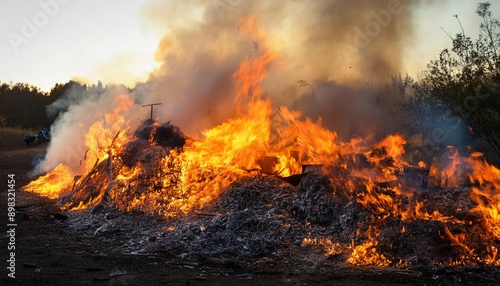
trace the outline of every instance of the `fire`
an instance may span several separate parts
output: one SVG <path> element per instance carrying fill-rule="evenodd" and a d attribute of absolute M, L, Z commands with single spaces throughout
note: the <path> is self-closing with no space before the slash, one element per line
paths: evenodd
<path fill-rule="evenodd" d="M 217 197 L 221 191 L 237 178 L 245 175 L 245 170 L 250 170 L 258 167 L 258 161 L 264 156 L 269 145 L 272 109 L 271 100 L 263 98 L 263 92 L 260 84 L 267 74 L 270 65 L 277 56 L 271 51 L 266 48 L 260 55 L 254 58 L 245 60 L 233 75 L 233 79 L 237 88 L 236 106 L 241 116 L 229 120 L 224 123 L 203 132 L 202 139 L 187 145 L 179 156 L 182 167 L 182 190 L 193 190 L 188 197 L 179 201 L 175 202 L 183 212 L 202 206 Z M 264 36 L 255 25 L 255 18 L 251 17 L 242 23 L 242 32 L 251 34 L 255 41 Z M 214 176 L 209 180 L 205 180 L 203 173 L 208 171 Z"/>
<path fill-rule="evenodd" d="M 274 173 L 278 174 L 282 176 L 290 176 L 294 174 L 300 174 L 302 170 L 301 165 L 302 167 L 302 165 L 295 154 L 299 153 L 296 151 L 290 151 L 290 152 L 280 156 L 277 156 L 279 162 L 275 165 L 274 169 Z"/>
<path fill-rule="evenodd" d="M 459 170 L 459 167 L 462 163 L 462 159 L 457 149 L 452 146 L 447 146 L 450 154 L 447 156 L 450 161 L 448 165 L 441 173 L 441 186 L 448 187 L 458 187 L 460 182 L 460 178 L 458 174 Z"/>
<path fill-rule="evenodd" d="M 374 146 L 377 149 L 381 149 L 384 154 L 385 152 L 385 158 L 392 158 L 393 164 L 396 168 L 401 168 L 406 164 L 402 161 L 401 156 L 405 153 L 404 146 L 406 144 L 406 140 L 399 134 L 390 135 Z"/>
<path fill-rule="evenodd" d="M 484 262 L 488 265 L 493 265 L 499 267 L 500 265 L 500 258 L 498 255 L 498 248 L 497 248 L 494 246 L 488 246 L 487 251 L 487 257 L 484 258 Z"/>
<path fill-rule="evenodd" d="M 396 192 L 399 188 L 395 188 L 392 190 L 386 190 L 376 187 L 373 181 L 368 180 L 365 186 L 367 190 L 357 197 L 357 201 L 366 208 L 370 210 L 381 219 L 385 219 L 389 217 L 399 217 L 404 221 L 427 220 L 443 221 L 444 222 L 453 221 L 459 223 L 451 217 L 442 215 L 437 209 L 430 213 L 423 211 L 424 203 L 420 201 L 416 201 L 410 204 L 404 204 L 403 202 L 410 199 L 411 193 Z"/>
<path fill-rule="evenodd" d="M 425 162 L 421 161 L 418 162 L 418 167 L 422 168 L 426 168 L 427 166 L 427 164 Z"/>
<path fill-rule="evenodd" d="M 72 195 L 78 189 L 76 186 L 81 185 L 94 175 L 100 171 L 111 172 L 111 169 L 105 170 L 99 170 L 95 168 L 102 162 L 106 160 L 112 160 L 112 156 L 120 150 L 124 143 L 129 140 L 125 132 L 128 128 L 128 124 L 121 114 L 131 108 L 133 104 L 133 100 L 127 95 L 120 95 L 115 98 L 113 113 L 107 113 L 99 114 L 100 120 L 98 120 L 91 125 L 85 137 L 85 145 L 88 149 L 84 157 L 83 164 L 83 168 L 85 176 L 79 176 L 75 177 L 72 170 L 68 167 L 62 164 L 58 166 L 50 172 L 27 185 L 24 189 L 52 198 L 57 198 L 67 194 L 71 191 Z M 79 205 L 72 208 L 79 209 L 83 209 L 88 206 L 81 200 Z M 101 201 L 103 197 L 103 193 L 101 190 L 101 195 L 93 200 L 94 204 Z M 111 186 L 113 181 L 108 178 L 107 187 Z M 70 190 L 71 186 L 74 189 Z"/>
<path fill-rule="evenodd" d="M 453 234 L 447 225 L 464 226 L 467 222 L 447 213 L 431 209 L 418 199 L 417 188 L 404 183 L 400 178 L 408 167 L 425 169 L 428 165 L 421 160 L 416 167 L 404 161 L 406 139 L 400 134 L 389 135 L 381 141 L 373 143 L 373 138 L 355 138 L 348 142 L 340 142 L 337 133 L 323 127 L 320 118 L 316 121 L 306 118 L 298 111 L 283 107 L 275 111 L 270 99 L 266 97 L 261 85 L 270 70 L 280 60 L 265 32 L 257 27 L 255 16 L 241 22 L 241 32 L 260 45 L 252 56 L 244 60 L 232 76 L 236 91 L 234 104 L 238 115 L 203 132 L 200 139 L 187 138 L 178 146 L 163 146 L 153 139 L 160 128 L 166 128 L 180 137 L 181 132 L 169 125 L 161 127 L 157 122 L 151 124 L 146 142 L 129 132 L 131 124 L 123 114 L 134 107 L 134 101 L 128 94 L 115 97 L 113 112 L 98 114 L 99 119 L 89 126 L 85 139 L 86 152 L 83 159 L 81 176 L 74 177 L 74 171 L 62 164 L 27 185 L 25 189 L 54 199 L 63 198 L 63 208 L 67 210 L 80 210 L 97 206 L 104 202 L 121 211 L 141 211 L 168 219 L 191 213 L 213 202 L 234 182 L 247 176 L 262 175 L 264 158 L 271 158 L 274 164 L 270 173 L 283 177 L 301 174 L 303 165 L 316 165 L 318 170 L 327 176 L 337 196 L 348 199 L 368 213 L 368 219 L 375 224 L 363 232 L 357 234 L 366 238 L 364 242 L 356 245 L 353 239 L 350 245 L 344 241 L 344 246 L 330 238 L 303 238 L 302 246 L 321 246 L 326 256 L 338 255 L 348 249 L 352 250 L 346 261 L 352 265 L 385 267 L 390 265 L 403 267 L 407 262 L 381 254 L 379 245 L 380 223 L 394 218 L 404 222 L 431 221 L 443 224 L 444 234 L 441 238 L 477 261 L 499 266 L 500 262 L 497 248 L 493 245 L 481 245 L 482 249 L 475 249 L 465 233 Z M 469 159 L 462 157 L 456 148 L 448 147 L 446 166 L 430 165 L 430 176 L 441 177 L 440 187 L 457 187 L 463 183 L 461 173 L 465 171 L 473 186 L 470 196 L 475 205 L 470 213 L 480 213 L 483 226 L 491 237 L 500 240 L 500 170 L 479 159 L 482 154 L 472 153 Z M 410 234 L 412 228 L 402 225 L 397 227 L 401 235 Z M 143 157 L 126 160 L 131 153 L 141 153 Z M 168 227 L 167 231 L 174 231 L 174 227 Z"/>
<path fill-rule="evenodd" d="M 282 106 L 275 117 L 271 101 L 265 97 L 261 85 L 273 63 L 279 62 L 278 56 L 265 32 L 258 27 L 255 15 L 241 22 L 241 33 L 248 35 L 252 41 L 261 43 L 254 56 L 244 60 L 232 77 L 236 88 L 235 106 L 238 112 L 238 116 L 203 132 L 201 140 L 188 139 L 182 150 L 173 150 L 164 154 L 153 164 L 158 174 L 149 174 L 144 162 L 137 162 L 132 166 L 124 166 L 122 160 L 116 160 L 125 153 L 124 146 L 134 139 L 127 131 L 130 125 L 122 114 L 134 106 L 133 100 L 126 95 L 118 96 L 115 100 L 114 111 L 100 115 L 100 119 L 90 126 L 85 137 L 85 145 L 88 149 L 85 155 L 82 177 L 78 180 L 71 194 L 74 204 L 68 204 L 68 208 L 84 208 L 98 204 L 106 198 L 111 198 L 118 208 L 124 210 L 139 209 L 156 213 L 160 212 L 167 217 L 176 216 L 201 207 L 218 197 L 221 192 L 237 179 L 251 174 L 252 170 L 261 169 L 262 158 L 266 156 L 274 156 L 278 159 L 273 171 L 282 176 L 287 176 L 301 173 L 302 164 L 314 164 L 328 166 L 338 164 L 340 156 L 348 156 L 354 146 L 337 143 L 337 133 L 322 127 L 321 120 L 315 122 L 308 118 L 302 119 L 301 113 Z M 393 156 L 399 160 L 400 143 L 404 141 L 401 136 L 393 136 L 380 143 L 380 147 L 388 151 L 387 156 Z M 144 188 L 141 181 L 148 177 L 156 187 L 146 191 L 142 190 L 140 195 L 129 195 L 130 191 Z M 52 185 L 42 177 L 36 181 L 41 185 Z M 85 187 L 93 184 L 92 195 L 84 192 Z M 97 180 L 100 174 L 106 174 L 103 180 Z M 161 180 L 159 174 L 165 174 Z M 149 137 L 150 144 L 154 145 Z"/>
<path fill-rule="evenodd" d="M 451 242 L 451 244 L 456 246 L 462 248 L 465 253 L 470 257 L 474 257 L 476 256 L 473 249 L 470 249 L 466 244 L 466 237 L 465 233 L 455 234 L 457 235 L 452 234 L 450 230 L 446 227 L 444 230 L 444 232 L 447 237 Z"/>
<path fill-rule="evenodd" d="M 496 239 L 500 239 L 500 170 L 494 166 L 487 163 L 487 162 L 475 159 L 468 159 L 473 168 L 473 172 L 468 175 L 471 182 L 476 184 L 476 186 L 472 187 L 471 198 L 475 201 L 477 205 L 473 211 L 478 211 L 483 214 L 484 222 L 486 228 Z"/>
<path fill-rule="evenodd" d="M 337 134 L 322 127 L 321 122 L 314 122 L 307 117 L 305 121 L 299 120 L 302 116 L 300 112 L 290 110 L 285 107 L 281 107 L 276 122 L 276 136 L 273 141 L 273 149 L 277 152 L 283 152 L 291 155 L 294 151 L 298 152 L 299 156 L 298 160 L 304 164 L 333 164 L 338 158 L 340 149 L 337 143 Z M 293 174 L 301 171 L 299 170 L 290 169 L 289 173 Z M 291 160 L 296 158 L 286 157 Z"/>
<path fill-rule="evenodd" d="M 307 237 L 302 240 L 301 246 L 303 247 L 308 246 L 321 246 L 326 257 L 327 256 L 332 256 L 341 254 L 343 252 L 343 248 L 341 244 L 337 242 L 333 242 L 331 238 L 315 238 Z"/>
<path fill-rule="evenodd" d="M 28 185 L 24 187 L 26 190 L 35 192 L 41 195 L 49 198 L 54 199 L 58 198 L 66 193 L 66 188 L 73 183 L 74 175 L 68 166 L 60 164 L 49 173 L 28 184 Z"/>
<path fill-rule="evenodd" d="M 348 263 L 359 266 L 371 266 L 386 267 L 390 265 L 392 261 L 382 254 L 377 251 L 378 242 L 376 239 L 379 233 L 375 230 L 370 229 L 367 231 L 368 235 L 368 239 L 365 243 L 355 246 L 354 241 L 352 241 L 351 246 L 352 252 L 347 261 Z M 374 232 L 374 234 L 371 233 Z"/>
<path fill-rule="evenodd" d="M 85 170 L 89 171 L 96 162 L 100 162 L 107 159 L 110 153 L 115 154 L 120 150 L 124 143 L 129 140 L 125 131 L 129 129 L 128 123 L 122 115 L 124 111 L 129 110 L 133 105 L 135 101 L 127 95 L 120 95 L 115 98 L 114 105 L 114 109 L 112 113 L 106 113 L 101 115 L 101 120 L 98 120 L 91 125 L 85 137 L 85 146 L 87 146 L 89 151 L 87 153 L 88 157 L 85 161 Z"/>

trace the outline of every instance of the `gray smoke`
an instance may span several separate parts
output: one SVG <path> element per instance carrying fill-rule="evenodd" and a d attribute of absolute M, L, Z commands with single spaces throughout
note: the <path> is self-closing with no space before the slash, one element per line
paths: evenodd
<path fill-rule="evenodd" d="M 111 114 L 120 101 L 118 96 L 124 96 L 132 101 L 133 99 L 128 95 L 128 90 L 123 86 L 108 86 L 104 88 L 99 87 L 86 90 L 78 88 L 72 88 L 67 92 L 63 96 L 48 107 L 48 112 L 60 113 L 50 130 L 52 136 L 48 150 L 44 159 L 37 167 L 34 173 L 46 172 L 51 170 L 59 164 L 63 163 L 71 167 L 72 170 L 78 173 L 83 170 L 83 161 L 88 148 L 85 144 L 85 135 L 88 133 L 89 127 L 97 121 L 102 121 L 105 128 L 112 126 L 114 122 L 106 119 L 106 114 Z M 138 107 L 128 109 L 120 114 L 129 121 L 130 126 L 123 124 L 119 126 L 123 129 L 113 126 L 113 132 L 124 131 L 128 131 L 124 128 L 133 128 L 139 124 L 141 120 L 135 120 Z M 108 146 L 102 146 L 104 149 Z"/>
<path fill-rule="evenodd" d="M 222 122 L 235 114 L 235 89 L 231 77 L 244 59 L 261 54 L 264 45 L 240 34 L 239 27 L 241 19 L 255 15 L 270 41 L 265 43 L 278 53 L 280 60 L 270 67 L 270 73 L 263 83 L 267 98 L 271 98 L 277 108 L 284 105 L 297 110 L 314 119 L 323 118 L 323 125 L 338 132 L 341 139 L 346 140 L 351 136 L 383 130 L 388 122 L 385 107 L 379 104 L 381 90 L 379 86 L 401 70 L 402 51 L 413 35 L 413 13 L 419 5 L 433 5 L 434 1 L 363 0 L 269 1 L 213 0 L 173 1 L 152 0 L 141 10 L 145 27 L 149 26 L 164 34 L 155 56 L 161 67 L 151 73 L 147 82 L 138 84 L 131 93 L 137 105 L 123 115 L 135 125 L 149 116 L 149 109 L 141 108 L 142 104 L 162 102 L 155 109 L 154 117 L 162 122 L 170 120 L 189 136 L 196 137 L 204 130 Z M 85 151 L 84 136 L 88 128 L 97 117 L 91 114 L 111 112 L 113 100 L 118 94 L 130 92 L 123 87 L 113 87 L 80 95 L 70 92 L 48 108 L 53 113 L 61 113 L 52 129 L 53 139 L 46 158 L 39 168 L 43 171 L 49 170 L 59 163 L 66 163 L 76 169 Z"/>
<path fill-rule="evenodd" d="M 152 84 L 146 102 L 164 102 L 158 113 L 162 120 L 171 120 L 189 134 L 193 135 L 234 115 L 233 101 L 234 91 L 230 76 L 238 67 L 242 60 L 258 53 L 262 43 L 253 42 L 239 33 L 238 28 L 241 19 L 256 14 L 260 24 L 272 40 L 271 44 L 281 58 L 280 63 L 273 65 L 264 83 L 265 90 L 277 107 L 283 105 L 297 108 L 312 117 L 322 117 L 325 125 L 337 130 L 343 138 L 349 137 L 365 125 L 360 121 L 367 120 L 373 123 L 384 110 L 376 104 L 379 84 L 386 82 L 401 69 L 403 49 L 413 36 L 413 13 L 419 5 L 430 5 L 435 1 L 399 1 L 395 0 L 379 1 L 366 0 L 284 1 L 252 1 L 228 0 L 171 2 L 157 0 L 144 7 L 143 14 L 149 23 L 168 31 L 161 41 L 155 58 L 163 64 L 151 77 Z M 311 98 L 311 89 L 297 83 L 301 79 L 317 90 L 316 98 Z"/>

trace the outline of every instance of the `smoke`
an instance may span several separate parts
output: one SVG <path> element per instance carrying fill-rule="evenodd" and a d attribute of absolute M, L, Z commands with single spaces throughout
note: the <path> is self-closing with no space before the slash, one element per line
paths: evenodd
<path fill-rule="evenodd" d="M 145 28 L 154 28 L 156 33 L 164 34 L 154 58 L 161 64 L 145 82 L 137 84 L 131 92 L 122 86 L 86 91 L 84 95 L 72 90 L 48 108 L 53 114 L 62 113 L 52 128 L 53 139 L 40 171 L 47 171 L 62 161 L 76 169 L 85 152 L 84 135 L 90 125 L 103 114 L 112 110 L 113 99 L 117 94 L 130 93 L 136 104 L 123 116 L 137 124 L 148 116 L 149 111 L 139 105 L 161 102 L 154 110 L 154 117 L 162 122 L 169 120 L 189 136 L 196 137 L 204 130 L 222 122 L 236 114 L 234 106 L 235 90 L 231 77 L 244 59 L 260 54 L 264 45 L 240 34 L 239 27 L 242 19 L 255 14 L 263 30 L 267 32 L 265 46 L 270 48 L 279 55 L 280 60 L 272 65 L 268 76 L 263 83 L 266 96 L 272 99 L 276 107 L 285 106 L 297 110 L 314 119 L 321 118 L 325 126 L 338 132 L 341 139 L 345 140 L 354 135 L 366 136 L 367 131 L 381 131 L 388 125 L 385 107 L 379 104 L 380 86 L 401 70 L 403 50 L 413 37 L 413 13 L 419 5 L 433 5 L 434 1 L 363 0 L 269 1 L 214 0 L 172 1 L 151 0 L 141 11 Z"/>
<path fill-rule="evenodd" d="M 37 167 L 34 173 L 46 172 L 51 170 L 61 163 L 68 165 L 73 171 L 77 172 L 83 170 L 83 161 L 88 148 L 85 144 L 85 135 L 89 132 L 89 127 L 98 121 L 102 121 L 104 127 L 108 127 L 112 126 L 113 132 L 124 131 L 132 125 L 138 125 L 139 121 L 134 119 L 136 108 L 131 108 L 127 110 L 123 110 L 120 115 L 128 119 L 129 124 L 116 124 L 116 120 L 109 118 L 109 116 L 121 102 L 124 98 L 133 101 L 128 94 L 128 90 L 123 86 L 111 86 L 103 87 L 99 85 L 86 89 L 82 89 L 81 86 L 74 86 L 62 97 L 47 108 L 49 112 L 61 112 L 59 116 L 51 127 L 51 141 L 44 160 Z M 101 146 L 105 148 L 109 146 Z"/>
<path fill-rule="evenodd" d="M 325 124 L 337 130 L 343 138 L 349 137 L 363 125 L 362 120 L 373 121 L 384 109 L 375 104 L 379 91 L 377 87 L 401 70 L 403 50 L 413 37 L 412 15 L 419 5 L 430 5 L 434 1 L 399 1 L 395 0 L 379 1 L 364 0 L 286 1 L 246 1 L 236 0 L 188 1 L 180 2 L 155 0 L 143 8 L 142 16 L 159 31 L 167 31 L 158 48 L 156 58 L 161 64 L 160 68 L 151 75 L 152 86 L 145 100 L 149 102 L 164 102 L 163 106 L 158 109 L 158 114 L 162 120 L 171 120 L 187 133 L 193 135 L 234 115 L 233 101 L 234 91 L 230 76 L 238 67 L 242 60 L 259 52 L 261 45 L 239 34 L 238 27 L 241 19 L 256 14 L 261 27 L 268 33 L 269 45 L 280 55 L 281 61 L 273 66 L 268 77 L 263 83 L 268 95 L 277 106 L 284 105 L 301 109 L 310 117 L 322 117 Z M 310 97 L 311 91 L 296 82 L 304 80 L 317 91 L 320 98 Z"/>

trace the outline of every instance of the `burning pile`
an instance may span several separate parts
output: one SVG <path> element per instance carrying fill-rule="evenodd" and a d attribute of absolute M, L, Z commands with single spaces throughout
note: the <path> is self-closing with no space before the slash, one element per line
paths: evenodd
<path fill-rule="evenodd" d="M 186 137 L 178 128 L 169 123 L 160 124 L 151 120 L 143 122 L 132 135 L 122 113 L 133 106 L 133 100 L 127 95 L 116 97 L 114 111 L 92 125 L 85 139 L 88 149 L 81 163 L 83 171 L 78 177 L 66 165 L 60 165 L 52 171 L 26 186 L 27 190 L 61 200 L 61 209 L 68 211 L 87 210 L 81 214 L 98 216 L 104 213 L 140 213 L 162 218 L 164 222 L 157 226 L 154 243 L 135 249 L 148 252 L 163 249 L 179 249 L 191 255 L 233 255 L 260 256 L 279 253 L 294 248 L 314 248 L 344 263 L 365 266 L 415 267 L 421 265 L 500 265 L 500 192 L 500 170 L 479 159 L 481 154 L 473 153 L 467 158 L 455 155 L 445 168 L 431 167 L 430 174 L 421 161 L 418 167 L 405 162 L 405 141 L 401 135 L 391 135 L 377 144 L 368 139 L 354 139 L 349 142 L 338 142 L 336 133 L 322 127 L 320 122 L 302 118 L 300 113 L 283 107 L 274 113 L 270 100 L 265 97 L 260 85 L 277 54 L 264 46 L 254 58 L 245 60 L 233 77 L 237 89 L 235 104 L 238 116 L 205 131 L 199 140 Z M 254 17 L 243 22 L 242 29 L 254 41 L 265 42 L 265 34 L 255 27 Z M 427 173 L 432 177 L 446 177 L 447 185 L 455 188 L 426 189 Z M 469 180 L 469 187 L 460 187 L 452 169 L 461 166 Z M 312 171 L 304 166 L 315 166 Z"/>

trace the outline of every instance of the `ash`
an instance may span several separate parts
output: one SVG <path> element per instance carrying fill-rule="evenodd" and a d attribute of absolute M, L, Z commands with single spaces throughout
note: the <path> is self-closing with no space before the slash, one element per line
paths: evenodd
<path fill-rule="evenodd" d="M 185 213 L 178 209 L 170 209 L 169 200 L 183 200 L 197 195 L 199 191 L 196 187 L 184 191 L 177 182 L 182 171 L 175 160 L 162 162 L 170 152 L 181 152 L 187 139 L 178 128 L 168 123 L 158 125 L 151 121 L 143 124 L 136 130 L 135 139 L 127 144 L 124 151 L 113 157 L 113 176 L 119 173 L 121 168 L 141 165 L 143 170 L 125 185 L 114 184 L 110 190 L 124 190 L 106 196 L 99 192 L 108 175 L 106 164 L 96 165 L 90 176 L 67 197 L 61 200 L 68 211 L 82 201 L 87 202 L 100 195 L 101 201 L 82 211 L 69 211 L 69 219 L 61 223 L 77 233 L 107 242 L 110 248 L 104 251 L 132 254 L 159 255 L 195 260 L 211 258 L 245 260 L 280 259 L 303 262 L 306 271 L 316 271 L 318 266 L 327 263 L 343 267 L 347 265 L 405 268 L 461 266 L 474 267 L 500 266 L 500 241 L 488 229 L 489 225 L 481 212 L 474 211 L 476 205 L 470 196 L 471 188 L 414 188 L 411 178 L 406 178 L 395 187 L 394 182 L 375 183 L 348 170 L 335 166 L 295 176 L 293 180 L 275 176 L 249 173 L 223 188 L 216 198 Z M 199 180 L 209 183 L 218 176 L 217 170 L 208 170 Z M 142 206 L 129 204 L 142 195 L 151 199 Z M 168 171 L 162 168 L 165 163 L 169 166 Z"/>
<path fill-rule="evenodd" d="M 235 182 L 208 206 L 177 219 L 167 219 L 137 211 L 123 213 L 111 207 L 70 213 L 70 219 L 66 222 L 69 228 L 81 234 L 110 242 L 113 246 L 110 251 L 134 254 L 164 254 L 185 259 L 201 259 L 209 257 L 248 259 L 286 256 L 293 260 L 306 260 L 314 258 L 313 266 L 327 259 L 332 263 L 344 265 L 354 247 L 376 238 L 376 252 L 388 258 L 390 266 L 408 268 L 426 267 L 465 260 L 468 266 L 481 266 L 478 257 L 486 253 L 491 244 L 500 247 L 499 242 L 487 235 L 479 216 L 471 216 L 468 210 L 475 206 L 470 199 L 468 189 L 433 189 L 421 190 L 410 198 L 400 198 L 400 205 L 410 207 L 416 201 L 425 202 L 424 211 L 431 212 L 438 209 L 448 221 L 419 219 L 405 220 L 390 210 L 381 210 L 362 205 L 356 200 L 367 191 L 361 187 L 353 197 L 343 196 L 344 192 L 320 172 L 306 173 L 297 187 L 272 176 L 245 177 Z M 467 245 L 473 245 L 475 250 L 472 254 L 462 245 L 452 239 L 447 233 L 469 233 Z M 338 244 L 338 250 L 325 255 L 326 246 L 318 242 L 326 239 Z M 389 194 L 397 201 L 398 197 L 388 189 L 378 188 L 377 192 Z M 308 239 L 319 243 L 304 243 Z M 378 228 L 378 232 L 370 231 Z"/>

